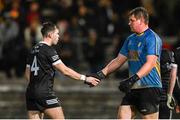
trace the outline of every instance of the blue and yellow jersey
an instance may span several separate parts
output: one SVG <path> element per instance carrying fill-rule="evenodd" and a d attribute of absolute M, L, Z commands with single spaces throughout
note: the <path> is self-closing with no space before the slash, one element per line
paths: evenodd
<path fill-rule="evenodd" d="M 158 61 L 157 59 L 156 65 L 150 72 L 150 73 L 139 80 L 133 85 L 132 89 L 146 88 L 151 87 L 162 87 L 161 81 L 160 70 L 160 57 L 162 46 L 162 42 L 159 36 L 154 32 L 150 29 L 147 29 L 146 31 L 141 34 L 135 34 L 135 33 L 129 36 L 124 43 L 124 44 L 119 53 L 122 54 L 128 58 L 129 72 L 129 74 L 130 76 L 138 72 L 141 67 L 145 64 L 147 55 L 154 55 L 158 56 Z"/>

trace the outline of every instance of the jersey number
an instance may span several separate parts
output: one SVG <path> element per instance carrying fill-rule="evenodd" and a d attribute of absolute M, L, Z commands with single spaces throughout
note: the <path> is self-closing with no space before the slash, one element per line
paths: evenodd
<path fill-rule="evenodd" d="M 31 68 L 31 72 L 34 72 L 34 76 L 37 76 L 38 74 L 39 67 L 37 65 L 37 59 L 35 55 L 33 61 Z"/>

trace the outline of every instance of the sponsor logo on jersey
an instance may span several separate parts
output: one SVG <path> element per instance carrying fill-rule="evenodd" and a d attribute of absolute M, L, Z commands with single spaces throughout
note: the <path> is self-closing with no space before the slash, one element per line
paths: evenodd
<path fill-rule="evenodd" d="M 138 61 L 139 60 L 138 57 L 138 51 L 130 50 L 129 53 L 128 59 L 131 61 Z"/>

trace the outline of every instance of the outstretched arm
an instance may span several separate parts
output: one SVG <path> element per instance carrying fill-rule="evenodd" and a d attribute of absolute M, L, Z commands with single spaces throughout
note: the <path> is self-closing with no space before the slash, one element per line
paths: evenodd
<path fill-rule="evenodd" d="M 81 74 L 80 74 L 68 67 L 63 63 L 59 63 L 61 64 L 57 64 L 53 66 L 60 72 L 66 76 L 70 77 L 76 80 L 80 80 Z"/>
<path fill-rule="evenodd" d="M 64 63 L 60 63 L 53 66 L 58 70 L 58 71 L 62 73 L 66 76 L 67 76 L 76 80 L 82 80 L 90 83 L 94 85 L 94 86 L 98 84 L 99 80 L 97 78 L 91 77 L 86 77 L 86 76 L 79 73 L 78 73 L 65 65 Z"/>
<path fill-rule="evenodd" d="M 109 63 L 105 68 L 100 71 L 96 73 L 91 74 L 90 76 L 92 76 L 100 80 L 105 79 L 105 77 L 116 70 L 120 67 L 126 62 L 127 58 L 127 57 L 119 53 L 117 57 L 110 62 Z M 93 85 L 91 85 L 89 86 L 93 87 Z"/>
<path fill-rule="evenodd" d="M 126 62 L 127 58 L 127 57 L 121 54 L 117 54 L 119 55 L 114 59 L 103 69 L 102 70 L 103 74 L 106 76 L 113 72 L 119 68 Z"/>

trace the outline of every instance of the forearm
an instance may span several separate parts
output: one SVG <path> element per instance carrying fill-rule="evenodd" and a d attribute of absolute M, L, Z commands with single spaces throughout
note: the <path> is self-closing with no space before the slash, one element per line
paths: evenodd
<path fill-rule="evenodd" d="M 27 81 L 30 81 L 30 68 L 28 67 L 26 67 L 25 73 L 25 77 Z"/>
<path fill-rule="evenodd" d="M 102 71 L 104 74 L 106 76 L 113 72 L 119 68 L 124 64 L 127 59 L 125 56 L 119 55 L 119 56 L 112 60 Z"/>
<path fill-rule="evenodd" d="M 169 87 L 168 94 L 172 95 L 173 93 L 174 88 L 175 84 L 175 80 L 171 80 L 173 81 L 171 82 Z M 174 79 L 173 77 L 172 79 Z"/>
<path fill-rule="evenodd" d="M 141 78 L 147 75 L 148 73 L 149 75 L 149 73 L 152 69 L 152 68 L 155 66 L 148 63 L 145 63 L 137 73 L 136 73 L 139 77 L 140 78 Z"/>
<path fill-rule="evenodd" d="M 112 60 L 102 71 L 104 74 L 106 76 L 114 71 L 119 67 L 115 60 Z"/>
<path fill-rule="evenodd" d="M 169 85 L 168 94 L 172 95 L 173 93 L 174 88 L 176 81 L 177 68 L 172 68 L 170 75 L 170 80 Z"/>
<path fill-rule="evenodd" d="M 65 68 L 67 69 L 63 71 L 63 73 L 64 75 L 74 79 L 76 80 L 80 80 L 81 76 L 82 75 L 73 70 L 69 68 Z"/>
<path fill-rule="evenodd" d="M 148 55 L 146 59 L 146 62 L 145 63 L 139 70 L 136 74 L 140 77 L 138 78 L 141 78 L 149 74 L 151 70 L 155 67 L 156 67 L 157 56 L 153 55 Z"/>
<path fill-rule="evenodd" d="M 82 75 L 73 70 L 62 63 L 61 64 L 55 65 L 56 69 L 63 74 L 64 74 L 64 75 L 76 80 L 81 80 Z"/>

